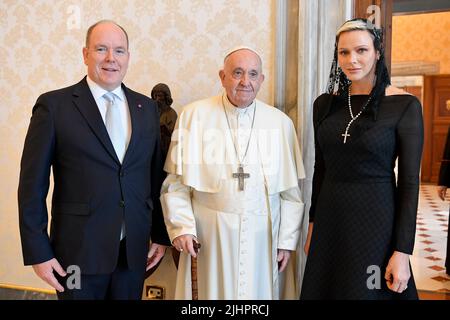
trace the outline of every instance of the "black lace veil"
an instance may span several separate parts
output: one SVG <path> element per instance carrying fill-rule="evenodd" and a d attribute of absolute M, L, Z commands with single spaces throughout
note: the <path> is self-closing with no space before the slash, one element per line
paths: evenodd
<path fill-rule="evenodd" d="M 390 77 L 386 66 L 385 59 L 383 41 L 383 35 L 382 30 L 378 28 L 373 24 L 365 19 L 359 18 L 355 19 L 349 20 L 342 25 L 337 32 L 334 53 L 334 57 L 330 72 L 328 84 L 327 88 L 327 92 L 335 96 L 344 97 L 346 98 L 348 94 L 348 89 L 351 82 L 342 71 L 338 64 L 338 43 L 339 37 L 342 32 L 357 30 L 367 30 L 372 36 L 375 49 L 380 53 L 380 57 L 376 64 L 375 75 L 376 79 L 375 84 L 370 94 L 371 100 L 365 111 L 373 113 L 374 120 L 376 120 L 378 107 L 380 100 L 385 94 L 385 90 L 388 85 L 390 85 Z"/>

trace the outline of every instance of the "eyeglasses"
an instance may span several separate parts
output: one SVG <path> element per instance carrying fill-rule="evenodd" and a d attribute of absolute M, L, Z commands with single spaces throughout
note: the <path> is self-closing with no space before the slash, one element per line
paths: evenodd
<path fill-rule="evenodd" d="M 243 70 L 239 68 L 238 68 L 234 70 L 233 69 L 232 77 L 237 80 L 241 80 L 244 76 L 246 72 Z M 249 70 L 251 71 L 247 72 L 248 78 L 253 81 L 257 80 L 259 76 L 259 72 L 255 70 Z"/>
<path fill-rule="evenodd" d="M 105 46 L 98 46 L 93 49 L 94 52 L 99 55 L 104 56 L 108 54 L 109 50 L 110 49 Z M 112 49 L 113 51 L 113 55 L 116 57 L 122 57 L 126 55 L 127 54 L 127 50 L 124 48 L 121 47 Z"/>

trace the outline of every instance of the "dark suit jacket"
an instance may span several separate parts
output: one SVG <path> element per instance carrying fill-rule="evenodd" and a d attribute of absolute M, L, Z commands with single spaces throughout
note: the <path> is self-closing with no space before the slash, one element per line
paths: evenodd
<path fill-rule="evenodd" d="M 129 267 L 134 270 L 141 270 L 145 267 L 151 233 L 153 242 L 170 245 L 163 219 L 159 200 L 160 188 L 163 178 L 162 162 L 160 150 L 159 120 L 156 103 L 147 97 L 122 86 L 128 102 L 130 112 L 132 131 L 131 139 L 122 164 L 118 160 L 93 96 L 85 79 L 70 87 L 46 93 L 39 97 L 34 108 L 23 151 L 18 194 L 20 230 L 24 263 L 28 265 L 40 263 L 56 257 L 65 269 L 70 265 L 79 265 L 83 274 L 102 274 L 111 273 L 117 265 L 121 225 L 124 218 L 126 230 L 127 259 Z M 50 167 L 53 171 L 54 183 L 52 201 L 50 237 L 47 232 L 48 218 L 46 199 L 49 187 Z"/>
<path fill-rule="evenodd" d="M 450 128 L 449 126 L 445 144 L 445 148 L 443 153 L 443 157 L 440 168 L 439 176 L 438 185 L 450 187 Z"/>

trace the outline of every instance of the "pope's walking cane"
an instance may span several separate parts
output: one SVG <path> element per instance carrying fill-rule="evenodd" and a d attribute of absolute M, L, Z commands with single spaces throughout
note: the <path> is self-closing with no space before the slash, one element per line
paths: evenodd
<path fill-rule="evenodd" d="M 191 280 L 192 296 L 192 300 L 198 300 L 198 293 L 197 274 L 197 258 L 192 256 L 191 257 Z M 200 243 L 198 243 L 194 241 L 193 243 L 194 249 L 194 250 L 198 255 L 198 251 L 201 246 Z"/>

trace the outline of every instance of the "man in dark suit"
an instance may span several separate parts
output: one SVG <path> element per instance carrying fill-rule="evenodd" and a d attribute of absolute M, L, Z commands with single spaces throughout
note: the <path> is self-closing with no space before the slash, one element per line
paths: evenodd
<path fill-rule="evenodd" d="M 159 198 L 161 182 L 164 178 L 160 148 L 159 121 L 156 103 L 147 97 L 127 88 L 122 82 L 127 70 L 129 58 L 128 37 L 124 29 L 112 21 L 103 20 L 89 27 L 86 38 L 86 46 L 83 50 L 84 62 L 87 66 L 87 76 L 78 83 L 70 87 L 46 93 L 39 97 L 34 108 L 23 151 L 18 194 L 21 241 L 25 265 L 32 265 L 37 275 L 57 290 L 59 299 L 141 299 L 145 270 L 154 266 L 163 256 L 169 241 L 162 216 Z M 47 232 L 48 218 L 46 202 L 51 167 L 53 171 L 54 185 L 52 199 L 50 236 Z M 67 284 L 71 274 L 65 270 L 80 270 L 79 288 Z M 72 265 L 76 269 L 66 269 Z"/>
<path fill-rule="evenodd" d="M 450 127 L 449 127 L 447 135 L 443 157 L 440 169 L 438 185 L 438 189 L 437 190 L 439 196 L 444 202 L 447 189 L 450 185 Z M 450 222 L 447 228 L 447 241 L 446 256 L 446 260 L 445 265 L 447 274 L 450 275 L 450 227 Z"/>

